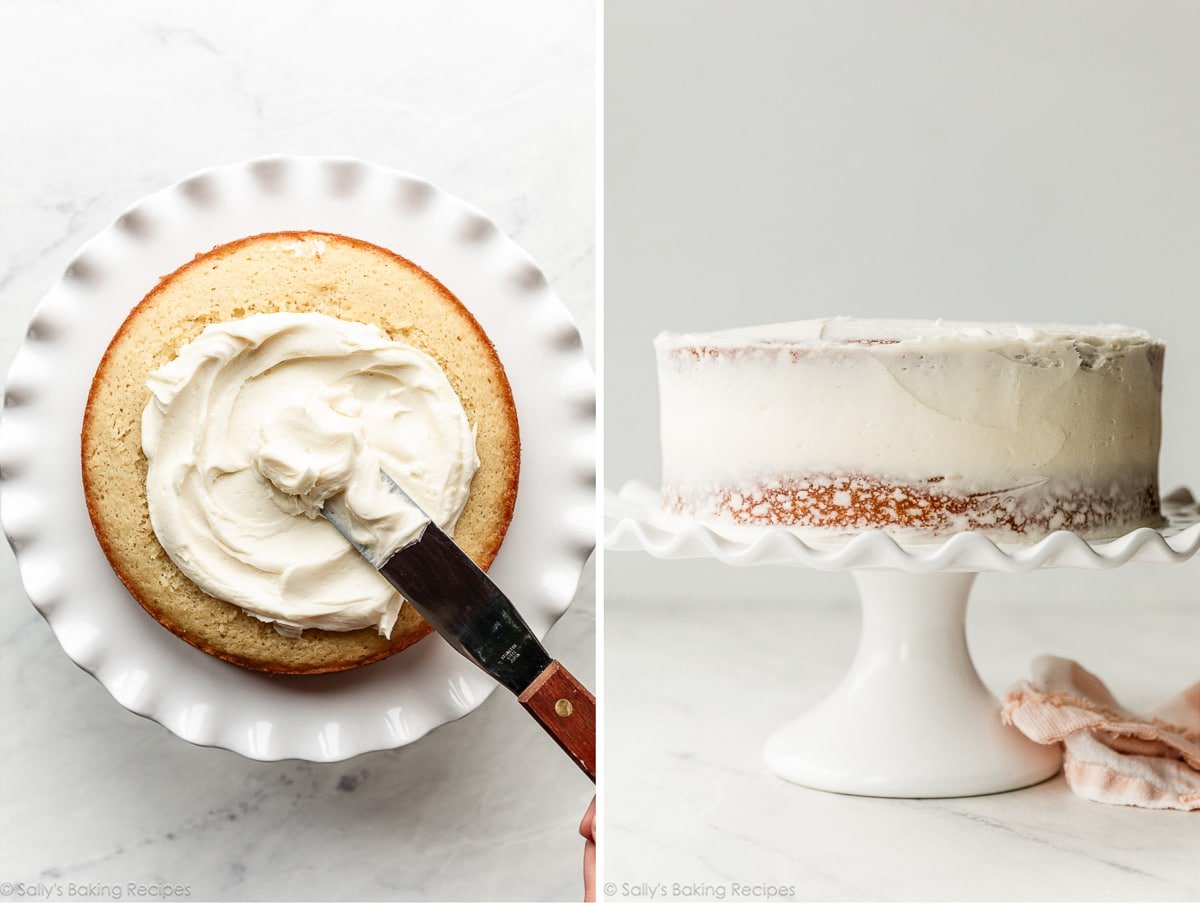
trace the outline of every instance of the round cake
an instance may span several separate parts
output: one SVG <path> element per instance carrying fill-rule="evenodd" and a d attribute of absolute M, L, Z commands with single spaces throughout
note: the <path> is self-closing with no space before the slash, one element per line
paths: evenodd
<path fill-rule="evenodd" d="M 515 503 L 521 449 L 509 381 L 489 339 L 465 307 L 433 276 L 392 251 L 344 236 L 309 231 L 258 235 L 215 248 L 170 274 L 131 312 L 105 353 L 91 387 L 82 430 L 82 482 L 98 542 L 130 594 L 156 619 L 187 642 L 226 661 L 266 672 L 304 674 L 343 670 L 386 658 L 431 632 L 412 606 L 387 599 L 392 590 L 317 513 L 323 500 L 312 480 L 318 461 L 309 438 L 317 430 L 348 466 L 363 455 L 362 433 L 339 429 L 375 415 L 375 439 L 396 432 L 377 411 L 406 411 L 409 445 L 382 450 L 398 481 L 429 479 L 421 504 L 485 570 L 500 549 Z M 277 559 L 266 583 L 245 577 L 261 569 L 263 549 Z M 407 415 L 420 403 L 414 391 L 439 403 L 436 415 Z M 346 593 L 363 596 L 352 605 L 341 604 Z M 453 496 L 437 514 L 442 492 Z"/>
<path fill-rule="evenodd" d="M 1097 538 L 1162 523 L 1158 485 L 1163 345 L 1143 332 L 1119 326 L 1080 327 L 834 318 L 702 334 L 661 334 L 656 341 L 660 385 L 663 501 L 670 510 L 713 525 L 785 526 L 793 529 L 844 532 L 876 528 L 898 533 L 943 534 L 966 530 L 983 531 L 1002 539 L 1024 540 L 1062 529 Z"/>

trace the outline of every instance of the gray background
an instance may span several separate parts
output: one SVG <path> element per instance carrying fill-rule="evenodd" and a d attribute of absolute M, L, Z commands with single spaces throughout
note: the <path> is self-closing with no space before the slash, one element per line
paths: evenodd
<path fill-rule="evenodd" d="M 33 308 L 83 242 L 139 198 L 201 168 L 270 153 L 348 155 L 415 172 L 485 211 L 536 259 L 578 322 L 589 350 L 594 340 L 595 198 L 595 7 L 587 0 L 345 2 L 71 2 L 4 1 L 0 9 L 0 373 L 6 372 Z M 498 691 L 476 712 L 401 750 L 366 754 L 341 764 L 256 763 L 225 751 L 195 748 L 120 707 L 99 684 L 72 664 L 26 598 L 6 543 L 0 555 L 0 893 L 5 882 L 86 884 L 126 882 L 190 884 L 190 899 L 574 900 L 580 895 L 582 842 L 576 830 L 593 788 L 507 694 Z M 547 638 L 547 647 L 586 683 L 594 681 L 595 629 L 591 565 L 571 608 Z"/>
<path fill-rule="evenodd" d="M 662 329 L 701 330 L 831 315 L 1081 322 L 1116 321 L 1146 329 L 1168 341 L 1161 482 L 1200 489 L 1200 354 L 1200 54 L 1200 5 L 1181 2 L 771 2 L 611 1 L 606 6 L 606 268 L 605 297 L 606 484 L 614 490 L 631 477 L 657 483 L 659 463 L 656 380 L 650 341 Z M 710 562 L 664 562 L 616 552 L 607 558 L 607 598 L 715 600 L 851 597 L 849 577 L 768 568 L 732 569 Z M 1029 596 L 1143 606 L 1200 599 L 1200 563 L 1176 567 L 1137 566 L 1106 575 L 1065 571 L 980 579 L 975 596 L 987 600 Z"/>

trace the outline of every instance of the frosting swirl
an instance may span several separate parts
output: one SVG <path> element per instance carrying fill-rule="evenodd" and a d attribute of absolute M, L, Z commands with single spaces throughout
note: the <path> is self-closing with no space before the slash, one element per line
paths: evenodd
<path fill-rule="evenodd" d="M 387 338 L 375 327 L 311 313 L 272 313 L 211 325 L 147 380 L 152 396 L 143 413 L 142 446 L 148 461 L 147 494 L 151 523 L 161 545 L 178 568 L 203 590 L 290 634 L 308 628 L 345 631 L 371 626 L 389 636 L 403 600 L 319 513 L 326 503 L 339 505 L 350 519 L 356 539 L 380 557 L 414 539 L 427 520 L 398 502 L 378 475 L 381 468 L 445 531 L 452 534 L 479 464 L 473 432 L 460 401 L 437 362 L 416 348 Z"/>

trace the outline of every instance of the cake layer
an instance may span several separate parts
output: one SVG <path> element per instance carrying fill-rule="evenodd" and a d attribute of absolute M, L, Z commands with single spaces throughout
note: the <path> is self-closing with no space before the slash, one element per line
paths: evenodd
<path fill-rule="evenodd" d="M 1118 326 L 1083 327 L 856 320 L 837 318 L 697 335 L 660 335 L 658 340 L 664 491 L 669 505 L 698 517 L 722 517 L 736 521 L 850 529 L 871 526 L 941 530 L 976 529 L 1023 532 L 1061 528 L 1090 532 L 1158 522 L 1157 474 L 1163 346 L 1142 332 Z"/>
<path fill-rule="evenodd" d="M 282 636 L 273 625 L 246 614 L 239 605 L 211 596 L 178 567 L 156 539 L 146 494 L 148 463 L 142 448 L 142 414 L 148 400 L 147 380 L 213 323 L 240 321 L 259 314 L 321 315 L 372 326 L 388 338 L 412 346 L 435 360 L 461 403 L 473 431 L 480 464 L 454 533 L 455 542 L 484 570 L 491 564 L 505 535 L 515 502 L 520 464 L 520 443 L 516 413 L 506 376 L 489 339 L 465 307 L 433 276 L 389 250 L 344 236 L 311 232 L 259 234 L 212 249 L 165 277 L 130 314 L 111 343 L 93 380 L 83 424 L 81 450 L 84 493 L 98 541 L 120 579 L 150 615 L 190 644 L 243 667 L 278 673 L 309 674 L 342 670 L 382 659 L 411 645 L 431 632 L 410 604 L 401 607 L 389 640 L 374 625 L 357 630 L 305 629 L 300 636 Z M 252 438 L 264 421 L 303 401 L 303 394 L 272 403 L 237 392 L 251 417 L 213 417 L 209 420 L 239 443 Z M 260 495 L 264 510 L 242 521 L 227 517 L 231 534 L 261 531 L 273 516 L 283 517 L 276 501 Z M 292 542 L 296 579 L 305 580 L 305 568 L 321 560 L 306 543 Z M 221 461 L 205 468 L 205 476 L 221 481 Z M 346 544 L 325 524 L 329 542 Z M 377 383 L 382 392 L 397 388 L 385 378 Z M 190 466 L 185 459 L 177 477 L 185 478 Z M 307 589 L 316 596 L 320 580 Z"/>
<path fill-rule="evenodd" d="M 833 475 L 823 474 L 720 486 L 664 485 L 662 494 L 668 510 L 699 520 L 724 520 L 738 525 L 799 527 L 849 531 L 872 529 L 950 533 L 968 530 L 1036 536 L 1061 529 L 1101 538 L 1122 534 L 1132 526 L 1161 524 L 1159 492 L 1155 485 L 1115 484 L 1106 488 L 1040 484 L 1036 486 L 973 492 L 944 486 L 945 481 L 934 477 L 922 485 L 859 475 Z"/>

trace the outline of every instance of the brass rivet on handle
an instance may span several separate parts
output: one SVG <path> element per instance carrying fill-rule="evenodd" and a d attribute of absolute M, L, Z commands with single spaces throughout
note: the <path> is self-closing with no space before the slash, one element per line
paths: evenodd
<path fill-rule="evenodd" d="M 555 711 L 558 716 L 563 717 L 569 717 L 573 712 L 573 705 L 567 698 L 559 698 L 555 704 Z"/>

